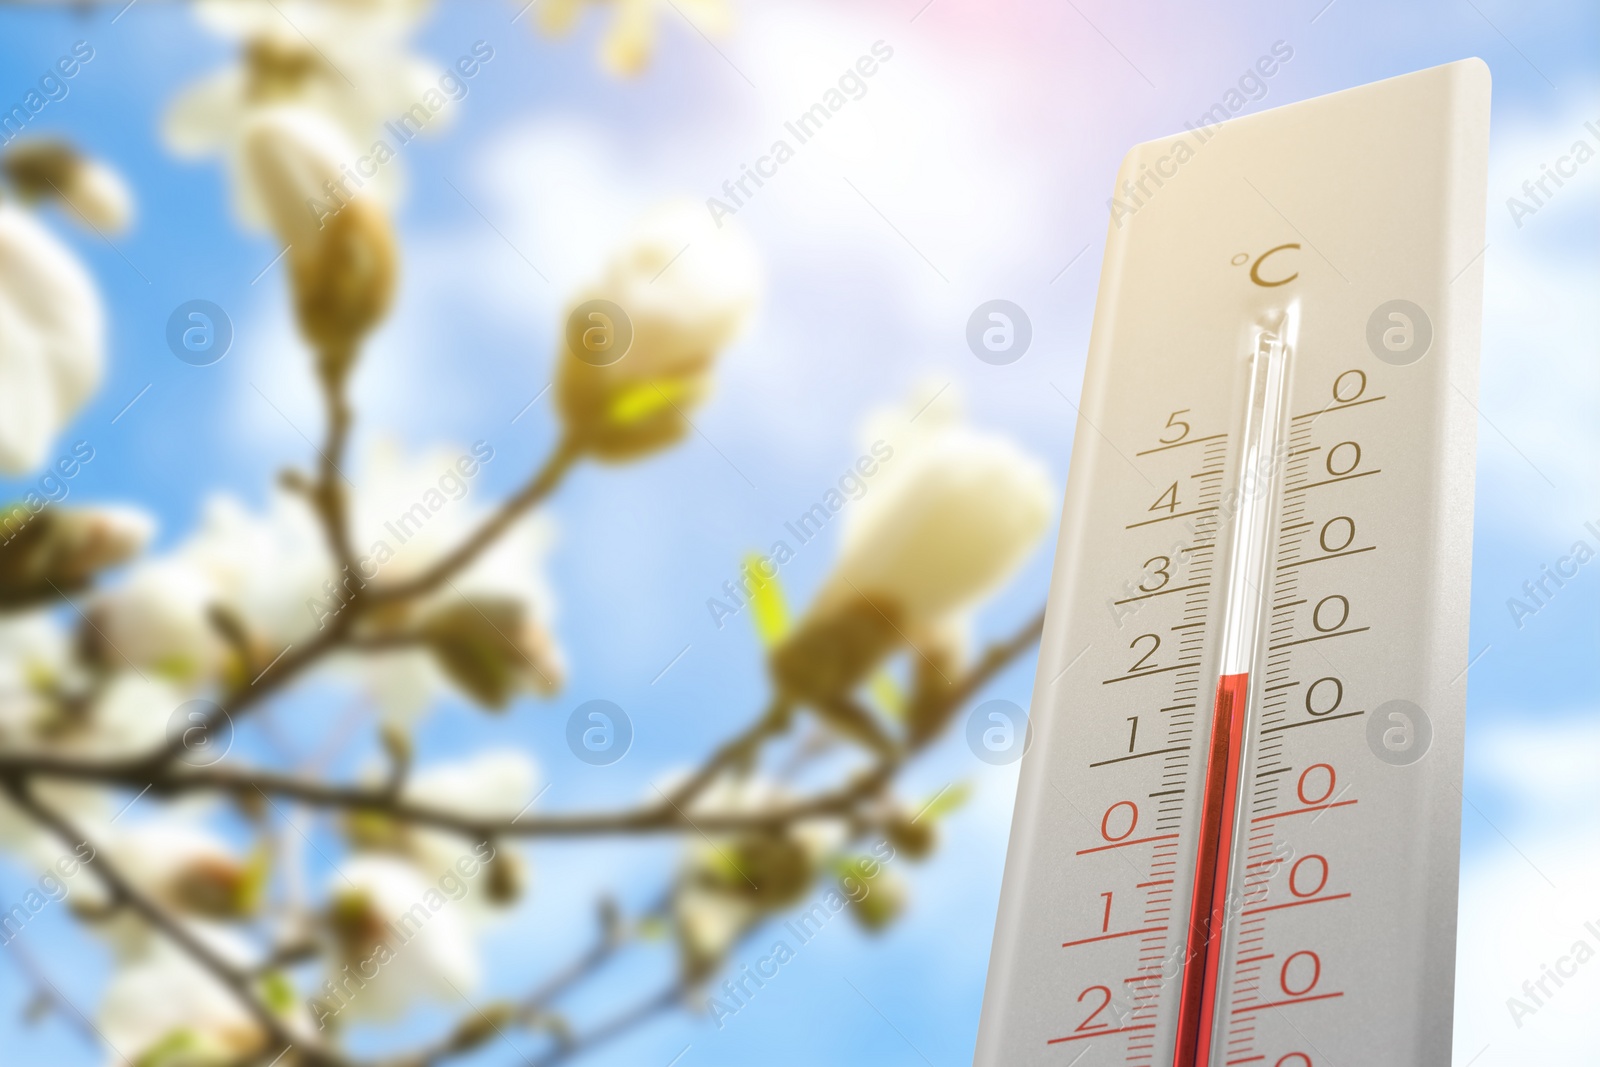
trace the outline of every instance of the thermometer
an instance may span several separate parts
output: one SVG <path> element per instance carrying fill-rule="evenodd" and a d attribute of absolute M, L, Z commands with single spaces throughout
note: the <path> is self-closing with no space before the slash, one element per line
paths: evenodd
<path fill-rule="evenodd" d="M 1136 146 L 1118 176 L 1033 703 L 1033 744 L 1024 757 L 977 1047 L 977 1064 L 1175 1067 L 1443 1067 L 1450 1056 L 1480 306 L 1490 77 L 1482 61 L 1465 60 Z"/>

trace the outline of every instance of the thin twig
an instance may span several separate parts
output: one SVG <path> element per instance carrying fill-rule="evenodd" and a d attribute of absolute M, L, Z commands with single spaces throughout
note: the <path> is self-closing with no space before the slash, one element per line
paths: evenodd
<path fill-rule="evenodd" d="M 657 1015 L 669 1010 L 681 1003 L 689 991 L 687 984 L 677 980 L 656 994 L 627 1009 L 586 1033 L 533 1062 L 532 1067 L 555 1067 L 621 1036 Z"/>
<path fill-rule="evenodd" d="M 244 797 L 257 790 L 266 795 L 289 799 L 317 808 L 380 814 L 398 821 L 450 831 L 476 839 L 499 837 L 554 838 L 690 831 L 694 829 L 719 833 L 780 829 L 795 822 L 846 814 L 862 800 L 874 794 L 885 784 L 887 764 L 861 776 L 849 787 L 766 812 L 698 815 L 691 819 L 667 803 L 614 812 L 525 817 L 515 820 L 479 818 L 450 808 L 409 801 L 388 788 L 330 784 L 296 774 L 224 764 L 209 767 L 159 770 L 147 775 L 141 764 L 122 764 L 62 757 L 0 755 L 0 778 L 55 778 L 122 786 L 149 785 L 153 794 L 167 796 L 199 792 L 223 793 Z"/>
<path fill-rule="evenodd" d="M 758 720 L 748 729 L 720 747 L 702 767 L 670 794 L 673 806 L 686 807 L 726 768 L 750 757 L 764 741 L 779 733 L 787 727 L 791 710 L 788 701 L 777 696 Z"/>
<path fill-rule="evenodd" d="M 332 1066 L 346 1063 L 342 1058 L 311 1046 L 306 1038 L 291 1031 L 256 994 L 253 977 L 247 972 L 232 965 L 162 907 L 136 887 L 102 851 L 98 851 L 92 863 L 95 874 L 115 900 L 129 907 L 151 926 L 174 943 L 229 990 L 261 1027 L 265 1038 L 275 1048 L 298 1047 L 302 1063 Z M 7 778 L 3 783 L 10 798 L 16 805 L 70 848 L 88 840 L 69 819 L 37 800 L 27 786 L 14 778 Z"/>
<path fill-rule="evenodd" d="M 370 606 L 415 599 L 434 592 L 469 566 L 520 518 L 549 494 L 582 455 L 582 449 L 572 437 L 562 440 L 542 467 L 518 493 L 504 501 L 498 510 L 459 546 L 419 575 L 407 581 L 387 586 L 375 586 L 364 592 L 360 600 Z"/>
<path fill-rule="evenodd" d="M 504 1017 L 504 1021 L 524 1027 L 535 1025 L 548 1014 L 551 1005 L 596 973 L 618 954 L 626 943 L 614 917 L 602 916 L 601 934 L 593 945 L 526 996 Z M 430 1046 L 382 1063 L 377 1067 L 430 1067 L 447 1059 L 469 1053 L 500 1036 L 497 1029 L 484 1025 L 483 1013 L 471 1012 L 441 1040 Z M 663 914 L 671 899 L 670 894 L 645 914 Z"/>
<path fill-rule="evenodd" d="M 320 452 L 321 463 L 317 482 L 312 491 L 311 498 L 322 517 L 328 542 L 339 574 L 346 575 L 356 570 L 357 563 L 349 526 L 349 499 L 343 484 L 344 476 L 340 468 L 345 455 L 352 423 L 352 415 L 346 393 L 346 375 L 342 370 L 325 369 L 321 376 L 326 418 L 326 441 Z M 320 364 L 325 368 L 345 367 L 349 361 L 326 352 Z"/>

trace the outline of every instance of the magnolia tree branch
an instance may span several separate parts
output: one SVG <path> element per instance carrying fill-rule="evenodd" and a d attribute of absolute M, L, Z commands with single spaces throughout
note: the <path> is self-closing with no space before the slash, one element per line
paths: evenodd
<path fill-rule="evenodd" d="M 340 573 L 346 573 L 356 566 L 356 554 L 351 538 L 348 512 L 349 498 L 345 490 L 345 477 L 340 465 L 344 458 L 352 425 L 352 414 L 348 401 L 344 373 L 325 373 L 322 377 L 327 426 L 325 443 L 320 452 L 321 463 L 317 481 L 312 492 L 312 499 L 325 527 L 330 549 Z M 325 366 L 332 361 L 325 358 L 322 362 Z"/>
<path fill-rule="evenodd" d="M 102 851 L 97 851 L 92 862 L 96 877 L 104 884 L 115 904 L 125 905 L 178 947 L 229 990 L 262 1029 L 267 1044 L 275 1051 L 298 1046 L 302 1064 L 324 1067 L 339 1067 L 346 1062 L 341 1056 L 308 1047 L 304 1039 L 290 1031 L 257 994 L 252 975 L 228 962 L 168 911 L 136 887 Z M 2 782 L 9 797 L 15 805 L 70 848 L 89 840 L 70 820 L 38 800 L 24 782 L 8 777 Z"/>
<path fill-rule="evenodd" d="M 621 1012 L 534 1062 L 534 1067 L 554 1067 L 626 1034 L 654 1017 L 674 1008 L 691 992 L 689 982 L 680 980 L 673 983 L 658 993 Z"/>
<path fill-rule="evenodd" d="M 643 999 L 575 1038 L 570 1039 L 542 1057 L 528 1062 L 529 1067 L 554 1067 L 644 1025 L 658 1015 L 682 1003 L 693 994 L 697 984 L 683 976 L 660 991 Z M 484 1025 L 484 1018 L 480 1013 L 466 1020 L 444 1041 L 408 1056 L 379 1064 L 374 1067 L 433 1067 L 457 1056 L 469 1054 L 501 1034 Z M 600 943 L 566 969 L 543 989 L 564 991 L 590 975 L 611 958 L 621 946 L 621 941 L 603 937 Z M 763 926 L 763 921 L 755 920 L 746 924 L 728 946 L 723 957 L 752 940 Z M 650 911 L 650 915 L 666 914 L 671 895 Z M 546 1000 L 541 992 L 530 1003 L 547 1004 L 555 999 L 553 992 Z M 519 1021 L 526 1025 L 534 1017 L 508 1014 L 505 1018 Z"/>
<path fill-rule="evenodd" d="M 989 649 L 958 679 L 920 685 L 901 741 L 891 741 L 875 714 L 839 695 L 841 707 L 816 709 L 873 725 L 867 764 L 830 789 L 748 811 L 704 808 L 704 794 L 724 776 L 743 774 L 760 760 L 766 745 L 788 732 L 800 702 L 780 691 L 751 725 L 716 748 L 684 782 L 655 802 L 619 810 L 489 819 L 406 798 L 399 777 L 377 785 L 329 783 L 311 774 L 226 763 L 203 768 L 184 764 L 185 735 L 175 736 L 151 752 L 128 757 L 91 759 L 43 752 L 0 752 L 0 790 L 41 827 L 68 843 L 86 840 L 69 818 L 40 801 L 32 786 L 39 779 L 75 781 L 171 796 L 208 792 L 252 804 L 261 797 L 285 799 L 310 808 L 379 816 L 404 826 L 449 831 L 474 840 L 570 838 L 660 834 L 734 835 L 783 833 L 802 823 L 830 819 L 857 833 L 875 826 L 874 815 L 907 760 L 930 746 L 966 700 L 1038 641 L 1043 613 Z M 416 644 L 422 634 L 404 612 L 451 585 L 559 486 L 586 451 L 578 436 L 564 435 L 540 467 L 456 546 L 412 578 L 371 582 L 359 573 L 351 526 L 351 486 L 343 470 L 354 421 L 345 383 L 353 352 L 319 352 L 326 427 L 315 475 L 294 478 L 322 529 L 338 582 L 354 572 L 359 579 L 347 603 L 316 632 L 282 649 L 266 648 L 244 619 L 220 607 L 210 617 L 240 666 L 201 727 L 205 733 L 238 721 L 336 653 L 370 653 Z M 528 1067 L 556 1067 L 684 1004 L 701 978 L 687 970 L 671 983 L 582 1032 L 570 1033 L 551 1006 L 598 973 L 623 948 L 624 936 L 614 915 L 608 915 L 600 941 L 520 1000 L 470 1014 L 441 1038 L 408 1054 L 370 1061 L 370 1067 L 427 1067 L 469 1053 L 503 1036 L 503 1026 L 544 1029 L 555 1044 Z M 229 991 L 260 1029 L 262 1044 L 241 1062 L 276 1061 L 290 1053 L 298 1067 L 354 1067 L 356 1061 L 291 1028 L 264 998 L 260 985 L 267 968 L 291 965 L 317 954 L 317 946 L 304 936 L 288 939 L 254 966 L 235 965 L 159 901 L 146 894 L 103 854 L 93 863 L 114 904 L 135 914 Z M 647 915 L 659 920 L 671 914 L 672 892 Z M 758 924 L 751 921 L 736 940 L 749 936 Z"/>
<path fill-rule="evenodd" d="M 760 742 L 772 736 L 782 703 L 776 702 L 753 727 L 720 748 L 677 794 L 657 803 L 619 811 L 485 819 L 443 806 L 412 801 L 384 786 L 340 785 L 305 775 L 227 764 L 192 769 L 177 763 L 152 769 L 145 761 L 100 761 L 47 754 L 0 754 L 0 778 L 56 778 L 141 789 L 148 785 L 158 796 L 210 791 L 248 798 L 255 792 L 292 800 L 314 808 L 380 814 L 400 822 L 456 832 L 477 839 L 512 838 L 561 838 L 662 833 L 731 833 L 780 830 L 802 821 L 853 815 L 866 802 L 877 798 L 892 780 L 902 760 L 884 756 L 841 787 L 761 811 L 695 813 L 689 802 L 722 770 L 753 753 Z M 1042 624 L 1042 613 L 1008 638 L 990 647 L 973 666 L 937 698 L 943 706 L 956 707 L 1037 641 Z M 912 749 L 914 753 L 932 742 L 930 737 Z"/>
<path fill-rule="evenodd" d="M 622 1036 L 680 1004 L 693 990 L 688 982 L 679 980 L 578 1035 L 559 1041 L 555 1048 L 536 1058 L 521 1057 L 526 1067 L 556 1067 Z M 382 1062 L 374 1067 L 429 1067 L 477 1050 L 495 1038 L 503 1036 L 496 1020 L 481 1014 L 466 1022 L 448 1041 L 415 1054 Z"/>
<path fill-rule="evenodd" d="M 359 591 L 349 604 L 306 642 L 289 646 L 267 662 L 245 662 L 242 681 L 219 699 L 217 710 L 194 727 L 208 736 L 229 721 L 236 721 L 331 655 L 346 649 L 358 650 L 372 642 L 354 633 L 358 623 L 378 608 L 431 593 L 472 563 L 519 519 L 554 491 L 581 453 L 571 442 L 564 440 L 518 493 L 511 497 L 453 552 L 416 579 L 390 587 L 374 586 Z M 178 734 L 151 753 L 127 760 L 107 761 L 102 768 L 111 778 L 142 778 L 140 785 L 165 779 L 186 749 L 185 734 Z M 315 510 L 328 529 L 331 544 L 343 543 L 344 538 L 327 508 L 319 505 Z M 314 499 L 343 495 L 337 481 L 326 481 L 327 473 L 312 490 Z M 329 433 L 330 446 L 341 453 L 349 424 Z M 323 454 L 334 480 L 341 478 L 331 454 Z M 342 400 L 332 405 L 331 411 L 342 410 Z M 336 513 L 342 516 L 344 505 L 339 504 Z"/>
<path fill-rule="evenodd" d="M 70 781 L 169 797 L 199 794 L 231 798 L 243 805 L 280 799 L 317 810 L 376 816 L 406 828 L 426 827 L 481 841 L 590 838 L 630 835 L 781 835 L 819 819 L 846 827 L 850 837 L 884 828 L 890 791 L 906 762 L 932 745 L 966 701 L 1039 640 L 1043 613 L 991 648 L 954 680 L 919 681 L 902 730 L 845 694 L 816 706 L 818 726 L 849 744 L 842 722 L 859 724 L 858 768 L 810 795 L 770 801 L 752 811 L 708 803 L 707 793 L 721 781 L 746 775 L 761 761 L 769 744 L 789 733 L 802 702 L 781 688 L 754 722 L 712 751 L 687 779 L 655 801 L 617 810 L 486 818 L 405 796 L 403 745 L 390 745 L 395 771 L 387 783 L 324 782 L 313 769 L 283 771 L 233 762 L 197 768 L 185 764 L 186 734 L 134 756 L 89 758 L 42 751 L 0 751 L 0 794 L 46 832 L 68 844 L 87 840 L 70 816 L 40 800 L 37 781 Z M 351 517 L 354 487 L 343 473 L 355 421 L 347 381 L 362 336 L 383 313 L 381 299 L 373 307 L 347 307 L 348 349 L 337 338 L 316 354 L 326 425 L 313 472 L 285 477 L 315 515 L 337 581 L 351 596 L 320 628 L 283 648 L 269 647 L 247 620 L 220 606 L 208 614 L 234 659 L 215 689 L 216 709 L 199 725 L 203 734 L 236 723 L 338 653 L 366 654 L 422 645 L 432 638 L 425 624 L 428 598 L 447 589 L 555 491 L 588 450 L 580 433 L 568 432 L 522 486 L 497 504 L 458 544 L 413 577 L 385 580 L 361 574 Z M 584 1030 L 569 1029 L 554 1007 L 601 972 L 642 931 L 641 923 L 625 927 L 613 909 L 603 911 L 599 940 L 519 999 L 472 1011 L 438 1039 L 409 1053 L 358 1061 L 299 1028 L 297 1014 L 280 1014 L 264 990 L 264 977 L 317 957 L 325 950 L 295 889 L 283 893 L 288 919 L 276 945 L 265 941 L 261 959 L 237 963 L 219 951 L 164 898 L 148 893 L 105 854 L 91 861 L 114 909 L 130 913 L 228 991 L 253 1023 L 261 1044 L 244 1052 L 238 1067 L 267 1063 L 313 1067 L 428 1067 L 487 1047 L 512 1026 L 546 1034 L 552 1043 L 527 1067 L 557 1067 L 685 1004 L 709 974 L 726 965 L 731 951 L 781 910 L 787 897 L 767 896 L 760 912 L 668 983 Z M 681 875 L 659 901 L 641 914 L 653 923 L 672 919 L 686 881 Z M 824 750 L 803 736 L 797 744 L 803 758 Z M 805 870 L 806 885 L 829 876 L 821 866 Z M 385 300 L 387 278 L 373 283 Z M 240 927 L 261 936 L 266 924 Z"/>
<path fill-rule="evenodd" d="M 935 699 L 938 707 L 946 710 L 955 708 L 964 703 L 1008 665 L 1039 642 L 1042 634 L 1045 611 L 1042 607 L 1029 621 L 1010 636 L 988 647 L 973 666 L 958 679 L 950 683 Z M 924 744 L 932 742 L 933 738 L 928 738 Z"/>
<path fill-rule="evenodd" d="M 720 747 L 700 769 L 695 772 L 671 794 L 669 803 L 675 808 L 690 804 L 725 770 L 743 761 L 751 759 L 765 741 L 786 729 L 792 710 L 791 704 L 783 698 L 775 698 L 764 713 L 751 727 Z"/>
<path fill-rule="evenodd" d="M 756 758 L 762 745 L 786 729 L 792 710 L 787 700 L 775 699 L 752 726 L 717 749 L 691 778 L 661 804 L 617 812 L 484 820 L 439 807 L 408 801 L 390 789 L 333 785 L 307 776 L 226 765 L 199 769 L 163 764 L 141 785 L 141 775 L 151 770 L 147 762 L 104 763 L 47 755 L 0 754 L 0 781 L 22 809 L 65 841 L 84 839 L 66 819 L 35 801 L 27 787 L 34 777 L 88 781 L 110 786 L 143 787 L 163 795 L 207 791 L 243 797 L 258 791 L 318 808 L 377 813 L 402 823 L 457 832 L 472 838 L 559 838 L 666 833 L 726 834 L 782 831 L 798 823 L 823 818 L 857 820 L 863 807 L 882 796 L 903 763 L 899 757 L 883 757 L 839 788 L 761 811 L 691 814 L 684 810 L 722 773 Z M 537 1027 L 557 999 L 598 972 L 623 946 L 615 921 L 609 921 L 599 942 L 520 1002 L 470 1016 L 439 1041 L 413 1053 L 377 1063 L 374 1067 L 428 1067 L 464 1055 L 503 1035 L 501 1026 Z M 154 901 L 140 893 L 109 861 L 97 856 L 96 868 L 117 902 L 124 903 L 180 947 L 233 992 L 278 1048 L 293 1044 L 295 1035 L 262 1003 L 253 985 L 262 970 L 236 968 L 216 955 Z M 554 1067 L 620 1036 L 680 1004 L 694 988 L 685 977 L 577 1037 L 559 1035 L 557 1047 L 533 1062 L 539 1067 Z M 1042 612 L 1008 638 L 991 646 L 967 672 L 934 698 L 940 708 L 960 705 L 1037 641 L 1042 627 Z M 351 1062 L 326 1049 L 300 1048 L 298 1055 L 307 1067 L 346 1067 Z M 294 946 L 292 959 L 308 958 L 307 946 Z M 913 754 L 931 742 L 931 737 L 912 747 Z"/>
<path fill-rule="evenodd" d="M 540 816 L 511 820 L 478 818 L 444 807 L 411 802 L 393 788 L 331 784 L 308 775 L 233 765 L 193 768 L 183 765 L 181 736 L 149 755 L 115 760 L 88 760 L 42 753 L 0 753 L 0 783 L 35 820 L 68 840 L 82 839 L 68 820 L 38 803 L 27 786 L 38 777 L 151 790 L 165 796 L 200 792 L 222 793 L 253 801 L 259 795 L 276 796 L 319 809 L 378 814 L 403 824 L 453 831 L 475 839 L 588 837 L 689 832 L 700 834 L 777 833 L 808 820 L 835 819 L 860 827 L 863 809 L 881 798 L 907 758 L 929 745 L 940 731 L 912 738 L 904 748 L 878 749 L 873 764 L 837 788 L 759 811 L 691 813 L 695 802 L 721 775 L 753 764 L 765 744 L 789 729 L 794 702 L 780 694 L 751 726 L 719 747 L 685 782 L 659 803 L 621 811 Z M 242 717 L 336 651 L 379 651 L 394 644 L 361 632 L 362 618 L 382 607 L 421 599 L 453 581 L 558 485 L 583 452 L 571 439 L 564 439 L 538 471 L 455 549 L 416 578 L 398 584 L 365 586 L 329 625 L 303 644 L 286 648 L 263 666 L 249 661 L 255 647 L 239 620 L 219 616 L 219 626 L 246 668 L 207 726 Z M 234 968 L 102 858 L 98 870 L 116 900 L 138 913 L 232 991 L 276 1048 L 287 1048 L 295 1037 L 262 1001 L 255 987 L 261 970 Z M 538 1026 L 554 999 L 595 973 L 618 951 L 619 942 L 609 937 L 519 1004 L 507 1005 L 499 1019 L 477 1012 L 435 1044 L 379 1067 L 426 1067 L 463 1054 L 501 1035 L 500 1025 Z M 326 382 L 328 429 L 319 475 L 308 493 L 340 567 L 352 561 L 344 477 L 340 469 L 352 423 L 340 381 Z M 968 671 L 936 693 L 921 694 L 923 714 L 938 723 L 1039 639 L 1042 612 L 1012 636 L 988 649 Z M 541 1067 L 554 1067 L 675 1007 L 693 990 L 685 977 L 576 1038 L 558 1032 L 558 1046 L 536 1062 Z M 312 1047 L 297 1050 L 300 1062 L 315 1067 L 350 1063 L 337 1054 Z M 301 958 L 307 947 L 296 945 L 293 958 Z"/>
<path fill-rule="evenodd" d="M 472 564 L 522 517 L 554 490 L 582 454 L 582 449 L 571 436 L 563 438 L 540 469 L 521 490 L 510 498 L 457 548 L 415 578 L 392 585 L 378 585 L 365 592 L 358 602 L 371 607 L 420 598 L 436 591 Z"/>

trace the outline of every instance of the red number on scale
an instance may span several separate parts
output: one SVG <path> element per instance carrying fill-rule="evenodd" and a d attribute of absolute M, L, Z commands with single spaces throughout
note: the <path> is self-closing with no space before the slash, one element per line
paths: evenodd
<path fill-rule="evenodd" d="M 1318 763 L 1307 767 L 1300 775 L 1297 788 L 1298 795 L 1302 803 L 1309 805 L 1319 804 L 1331 798 L 1334 792 L 1335 780 L 1335 772 L 1331 765 L 1324 763 Z M 1325 772 L 1327 777 L 1326 789 L 1320 796 L 1314 797 L 1308 795 L 1308 781 L 1318 769 Z"/>
<path fill-rule="evenodd" d="M 1121 841 L 1129 837 L 1137 824 L 1138 816 L 1138 809 L 1135 803 L 1131 801 L 1122 801 L 1114 804 L 1107 810 L 1102 820 L 1101 829 L 1103 838 L 1109 842 Z M 1109 830 L 1113 815 L 1119 808 L 1128 808 L 1131 814 L 1127 828 L 1121 834 L 1114 834 Z"/>
<path fill-rule="evenodd" d="M 1325 857 L 1317 854 L 1308 854 L 1294 862 L 1289 877 L 1289 889 L 1294 896 L 1302 898 L 1316 896 L 1326 885 L 1329 874 L 1329 866 Z M 1311 863 L 1306 879 L 1318 878 L 1316 884 L 1308 890 L 1301 890 L 1299 877 L 1302 867 Z"/>
<path fill-rule="evenodd" d="M 1098 991 L 1103 994 L 1104 999 L 1076 1029 L 1076 1032 L 1107 1028 L 1108 1023 L 1094 1023 L 1095 1018 L 1110 1004 L 1112 997 L 1111 990 L 1105 986 L 1096 985 L 1089 987 L 1082 992 L 1077 999 L 1080 1004 L 1084 1003 L 1085 998 Z"/>
<path fill-rule="evenodd" d="M 1317 984 L 1320 979 L 1320 958 L 1316 953 L 1308 950 L 1302 950 L 1291 955 L 1286 959 L 1280 973 L 1280 986 L 1286 995 L 1296 997 L 1309 993 Z M 1303 956 L 1311 961 L 1312 971 L 1309 982 L 1297 989 L 1290 988 L 1289 971 L 1294 962 Z"/>
<path fill-rule="evenodd" d="M 1273 1067 L 1314 1067 L 1311 1058 L 1305 1054 L 1300 1052 L 1288 1053 L 1277 1061 Z"/>

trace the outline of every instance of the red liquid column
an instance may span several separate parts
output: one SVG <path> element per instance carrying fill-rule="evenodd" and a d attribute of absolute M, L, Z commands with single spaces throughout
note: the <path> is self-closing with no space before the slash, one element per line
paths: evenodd
<path fill-rule="evenodd" d="M 1219 678 L 1207 757 L 1189 928 L 1183 965 L 1174 1067 L 1208 1067 L 1227 912 L 1228 887 L 1248 702 L 1248 674 L 1230 674 Z"/>

